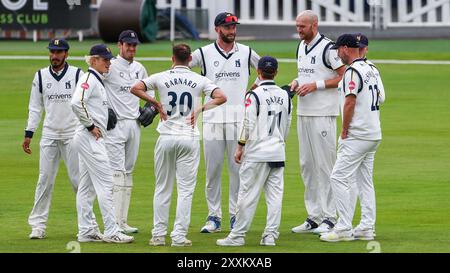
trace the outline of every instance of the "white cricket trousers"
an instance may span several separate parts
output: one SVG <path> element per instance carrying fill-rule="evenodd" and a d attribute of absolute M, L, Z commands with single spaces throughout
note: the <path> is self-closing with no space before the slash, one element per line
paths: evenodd
<path fill-rule="evenodd" d="M 28 222 L 32 229 L 38 229 L 45 230 L 48 219 L 54 185 L 59 166 L 60 160 L 62 158 L 67 168 L 68 175 L 74 192 L 77 192 L 79 180 L 78 172 L 79 168 L 78 155 L 74 150 L 72 144 L 72 139 L 55 140 L 55 139 L 42 138 L 40 142 L 40 151 L 39 176 L 36 188 L 35 195 L 34 205 L 29 217 Z"/>
<path fill-rule="evenodd" d="M 348 230 L 352 228 L 352 221 L 354 205 L 352 205 L 350 195 L 352 181 L 356 182 L 357 186 L 360 191 L 361 215 L 361 219 L 360 228 L 375 228 L 376 210 L 375 194 L 373 182 L 373 168 L 375 153 L 381 141 L 382 140 L 373 141 L 357 139 L 350 137 L 343 140 L 339 139 L 339 143 L 337 159 L 330 178 L 332 187 L 336 202 L 336 206 L 339 217 L 335 229 L 338 230 Z"/>
<path fill-rule="evenodd" d="M 110 160 L 110 165 L 114 171 L 121 171 L 128 175 L 132 173 L 138 156 L 141 131 L 138 122 L 132 119 L 127 119 L 123 120 L 118 120 L 116 127 L 112 130 L 108 131 L 108 134 L 105 140 L 107 150 Z"/>
<path fill-rule="evenodd" d="M 154 152 L 154 159 L 156 180 L 153 204 L 154 218 L 154 226 L 152 232 L 152 237 L 166 236 L 169 219 L 169 213 L 171 200 L 175 179 L 177 188 L 177 203 L 175 220 L 173 230 L 170 235 L 173 242 L 182 243 L 186 238 L 190 222 L 192 200 L 195 188 L 200 157 L 199 153 L 200 147 L 199 140 L 190 137 L 162 135 L 157 140 Z"/>
<path fill-rule="evenodd" d="M 105 141 L 108 154 L 111 166 L 114 172 L 113 175 L 114 180 L 113 193 L 113 197 L 116 219 L 120 225 L 127 224 L 128 220 L 128 212 L 130 204 L 133 182 L 133 178 L 132 174 L 137 158 L 139 149 L 140 137 L 141 132 L 139 123 L 134 119 L 125 119 L 123 120 L 118 120 L 115 128 L 109 131 Z"/>
<path fill-rule="evenodd" d="M 332 116 L 298 116 L 297 123 L 297 127 L 299 143 L 300 161 L 301 173 L 305 188 L 304 197 L 308 218 L 319 224 L 326 219 L 334 223 L 336 222 L 336 213 L 333 195 L 331 190 L 330 179 L 331 172 L 336 159 L 336 117 Z"/>
<path fill-rule="evenodd" d="M 229 210 L 230 218 L 235 215 L 237 201 L 239 190 L 239 164 L 235 163 L 234 158 L 234 154 L 237 146 L 240 123 L 203 123 L 203 137 L 204 153 L 206 169 L 206 184 L 205 193 L 209 212 L 207 216 L 214 216 L 222 219 L 221 198 L 221 183 L 222 169 L 224 161 L 225 151 L 227 152 L 229 184 Z"/>
<path fill-rule="evenodd" d="M 237 205 L 236 222 L 230 234 L 231 238 L 243 237 L 250 228 L 260 196 L 261 191 L 264 190 L 267 207 L 267 211 L 266 226 L 262 236 L 271 235 L 277 239 L 279 235 L 278 230 L 281 222 L 282 200 L 283 196 L 284 180 L 283 172 L 285 167 L 275 168 L 270 168 L 267 162 L 248 162 L 244 161 L 240 169 L 240 182 L 239 195 Z"/>
<path fill-rule="evenodd" d="M 80 181 L 77 196 L 77 205 L 79 236 L 86 236 L 93 233 L 96 228 L 90 216 L 92 214 L 95 197 L 97 196 L 100 209 L 104 225 L 104 236 L 111 236 L 117 233 L 119 229 L 115 219 L 112 196 L 113 182 L 112 170 L 110 165 L 109 160 L 105 146 L 105 142 L 103 138 L 96 139 L 90 132 L 84 130 L 77 132 L 73 140 L 75 147 L 79 154 L 79 161 Z"/>

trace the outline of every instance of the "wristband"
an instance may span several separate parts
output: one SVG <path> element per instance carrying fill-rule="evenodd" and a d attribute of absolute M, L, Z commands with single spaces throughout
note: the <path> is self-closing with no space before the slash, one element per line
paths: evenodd
<path fill-rule="evenodd" d="M 25 130 L 25 138 L 32 138 L 33 136 L 34 132 L 27 130 Z"/>
<path fill-rule="evenodd" d="M 245 141 L 239 140 L 238 143 L 240 146 L 245 146 Z"/>
<path fill-rule="evenodd" d="M 95 127 L 95 125 L 93 124 L 90 126 L 85 128 L 89 129 L 88 130 L 90 133 Z"/>
<path fill-rule="evenodd" d="M 322 90 L 326 89 L 325 81 L 323 80 L 318 80 L 320 81 L 316 81 L 317 90 Z"/>

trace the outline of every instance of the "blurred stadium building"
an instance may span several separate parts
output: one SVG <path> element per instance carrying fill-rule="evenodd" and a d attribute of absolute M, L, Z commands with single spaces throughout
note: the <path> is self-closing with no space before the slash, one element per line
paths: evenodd
<path fill-rule="evenodd" d="M 56 35 L 73 38 L 100 37 L 106 41 L 114 41 L 122 29 L 129 28 L 136 29 L 143 40 L 183 38 L 204 38 L 215 39 L 216 35 L 213 26 L 214 17 L 218 12 L 228 11 L 236 14 L 240 19 L 239 34 L 241 39 L 297 39 L 298 36 L 295 29 L 295 17 L 301 10 L 310 9 L 319 14 L 321 32 L 335 39 L 336 33 L 349 32 L 364 32 L 371 38 L 435 38 L 450 37 L 450 0 L 227 0 L 77 0 L 0 0 L 0 34 L 2 39 L 47 39 Z M 171 19 L 171 11 L 175 11 L 174 15 Z"/>

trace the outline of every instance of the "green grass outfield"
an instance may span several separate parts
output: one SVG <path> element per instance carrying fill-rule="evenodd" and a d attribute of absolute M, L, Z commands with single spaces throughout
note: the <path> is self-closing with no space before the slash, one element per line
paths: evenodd
<path fill-rule="evenodd" d="M 386 90 L 387 102 L 381 109 L 383 140 L 375 158 L 374 177 L 377 200 L 377 242 L 382 252 L 450 252 L 450 147 L 450 65 L 379 64 Z M 27 218 L 32 207 L 38 174 L 40 128 L 33 139 L 31 147 L 33 153 L 30 157 L 22 151 L 23 131 L 26 125 L 29 91 L 34 73 L 40 68 L 48 65 L 48 60 L 0 60 L 0 218 L 0 252 L 70 252 L 65 248 L 69 242 L 76 240 L 77 224 L 75 197 L 71 190 L 63 162 L 57 177 L 45 240 L 29 240 Z M 205 178 L 205 168 L 202 156 L 192 210 L 191 224 L 188 236 L 194 243 L 191 248 L 152 247 L 148 246 L 152 224 L 152 202 L 154 186 L 153 161 L 153 148 L 157 139 L 156 124 L 142 130 L 140 151 L 134 175 L 134 187 L 128 223 L 140 229 L 133 244 L 117 245 L 102 243 L 81 243 L 81 252 L 232 252 L 371 252 L 368 242 L 360 241 L 337 243 L 320 242 L 317 236 L 292 234 L 290 229 L 304 221 L 306 214 L 303 199 L 304 188 L 300 175 L 295 115 L 287 145 L 287 166 L 285 170 L 285 186 L 280 236 L 276 247 L 262 247 L 258 245 L 265 222 L 265 203 L 261 200 L 244 247 L 224 248 L 215 245 L 216 239 L 224 237 L 228 232 L 227 171 L 224 167 L 222 201 L 224 213 L 223 232 L 216 234 L 199 234 L 208 213 L 204 196 Z M 369 58 L 386 59 L 450 60 L 450 40 L 420 40 L 416 41 L 371 41 Z M 296 41 L 268 42 L 245 41 L 261 55 L 269 54 L 281 58 L 295 58 Z M 46 43 L 16 42 L 0 41 L 0 55 L 46 55 Z M 170 57 L 171 48 L 168 42 L 140 45 L 138 57 Z M 296 76 L 295 63 L 281 63 L 277 80 L 279 84 L 287 83 Z M 95 41 L 77 42 L 71 41 L 71 55 L 82 56 Z M 170 68 L 170 63 L 162 61 L 143 62 L 151 74 Z M 172 228 L 176 198 L 173 198 L 169 230 Z M 69 62 L 86 70 L 86 64 L 81 61 Z M 192 42 L 193 49 L 208 42 Z M 100 214 L 97 208 L 96 213 L 101 226 Z M 117 53 L 116 47 L 112 45 L 113 51 Z M 358 211 L 355 221 L 360 219 Z M 252 80 L 256 77 L 253 70 Z"/>

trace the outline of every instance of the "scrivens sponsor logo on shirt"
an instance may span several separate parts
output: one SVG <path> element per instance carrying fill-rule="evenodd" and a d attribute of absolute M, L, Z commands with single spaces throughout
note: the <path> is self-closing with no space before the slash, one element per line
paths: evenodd
<path fill-rule="evenodd" d="M 313 74 L 315 73 L 315 69 L 313 68 L 299 67 L 298 69 L 298 73 L 307 74 Z"/>
<path fill-rule="evenodd" d="M 120 86 L 119 91 L 120 94 L 129 93 L 131 88 L 131 86 Z"/>
<path fill-rule="evenodd" d="M 46 96 L 48 97 L 47 98 L 50 102 L 55 103 L 65 103 L 71 100 L 72 96 L 71 94 L 50 94 Z"/>
<path fill-rule="evenodd" d="M 239 71 L 231 72 L 224 71 L 222 72 L 215 73 L 215 79 L 218 80 L 234 81 L 240 78 L 240 73 Z"/>
<path fill-rule="evenodd" d="M 168 88 L 179 85 L 184 85 L 193 88 L 197 87 L 198 84 L 195 82 L 191 80 L 183 78 L 173 78 L 168 81 L 164 82 L 164 85 Z"/>

